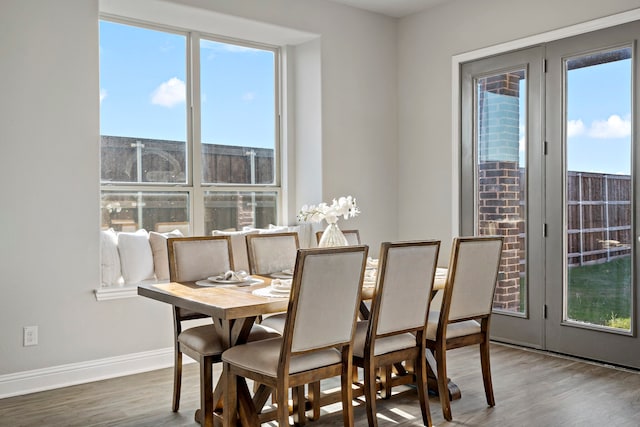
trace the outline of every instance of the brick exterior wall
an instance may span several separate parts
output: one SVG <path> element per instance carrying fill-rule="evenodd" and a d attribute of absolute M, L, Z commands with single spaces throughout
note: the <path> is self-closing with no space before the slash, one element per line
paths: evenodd
<path fill-rule="evenodd" d="M 503 310 L 518 311 L 520 304 L 520 277 L 525 265 L 520 263 L 521 255 L 525 248 L 521 246 L 520 231 L 524 226 L 524 222 L 520 213 L 521 207 L 519 198 L 520 192 L 520 175 L 518 162 L 494 161 L 489 161 L 478 164 L 478 176 L 479 180 L 478 195 L 478 235 L 500 235 L 504 237 L 504 243 L 499 277 L 494 302 L 494 308 Z"/>
<path fill-rule="evenodd" d="M 504 237 L 504 244 L 499 276 L 494 302 L 494 309 L 516 311 L 520 310 L 520 281 L 524 274 L 524 261 L 526 245 L 523 237 L 525 228 L 524 217 L 525 207 L 521 200 L 525 200 L 524 189 L 524 174 L 521 178 L 519 159 L 519 81 L 524 77 L 522 73 L 506 73 L 479 80 L 478 119 L 478 197 L 478 235 L 499 235 Z"/>

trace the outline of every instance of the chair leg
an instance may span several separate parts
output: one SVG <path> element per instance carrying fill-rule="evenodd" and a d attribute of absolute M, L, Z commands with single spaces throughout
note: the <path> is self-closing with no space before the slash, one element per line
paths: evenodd
<path fill-rule="evenodd" d="M 223 375 L 225 383 L 224 399 L 223 424 L 224 427 L 237 426 L 237 408 L 238 404 L 237 399 L 237 376 L 230 372 L 230 368 L 229 364 L 225 363 L 223 365 Z"/>
<path fill-rule="evenodd" d="M 364 385 L 365 405 L 368 422 L 369 427 L 377 427 L 376 406 L 376 369 L 371 361 L 365 360 L 364 367 Z"/>
<path fill-rule="evenodd" d="M 383 366 L 379 368 L 379 374 L 381 385 L 381 395 L 383 399 L 390 399 L 392 392 L 392 381 L 393 365 Z"/>
<path fill-rule="evenodd" d="M 353 373 L 352 371 L 353 367 L 351 359 L 351 354 L 346 352 L 343 349 L 343 371 L 341 375 L 342 402 L 343 422 L 345 427 L 354 427 L 354 417 L 352 400 L 353 396 L 352 387 L 352 377 Z"/>
<path fill-rule="evenodd" d="M 181 389 L 182 365 L 182 353 L 177 348 L 174 353 L 174 385 L 173 389 L 172 410 L 173 412 L 177 412 L 179 409 Z"/>
<path fill-rule="evenodd" d="M 320 400 L 321 396 L 320 381 L 316 381 L 308 385 L 308 395 L 312 408 L 312 416 L 309 418 L 312 420 L 318 420 L 320 417 Z"/>
<path fill-rule="evenodd" d="M 213 427 L 213 411 L 214 407 L 213 402 L 213 390 L 212 367 L 213 361 L 211 357 L 204 357 L 200 358 L 200 376 L 201 398 L 201 407 L 200 405 L 202 420 L 201 425 L 204 427 Z"/>
<path fill-rule="evenodd" d="M 306 413 L 305 409 L 306 403 L 306 399 L 304 391 L 305 390 L 304 385 L 293 387 L 292 393 L 293 407 L 293 415 L 294 425 L 299 426 L 304 426 L 306 423 Z"/>
<path fill-rule="evenodd" d="M 432 421 L 428 399 L 427 382 L 427 378 L 426 355 L 421 353 L 414 364 L 414 371 L 416 375 L 416 383 L 423 420 L 423 424 L 428 427 L 432 427 Z"/>
<path fill-rule="evenodd" d="M 484 336 L 486 337 L 480 345 L 480 350 L 481 366 L 484 385 L 487 404 L 491 407 L 495 406 L 495 402 L 492 383 L 490 364 L 490 357 L 489 342 L 488 337 Z"/>
<path fill-rule="evenodd" d="M 439 398 L 441 403 L 444 418 L 448 421 L 452 420 L 449 396 L 449 391 L 447 386 L 448 378 L 447 380 L 446 359 L 446 349 L 444 343 L 435 350 L 435 357 L 437 368 L 437 377 Z"/>
<path fill-rule="evenodd" d="M 288 396 L 288 385 L 281 381 L 277 385 L 275 391 L 275 398 L 277 405 L 277 420 L 279 427 L 289 426 L 289 419 Z"/>

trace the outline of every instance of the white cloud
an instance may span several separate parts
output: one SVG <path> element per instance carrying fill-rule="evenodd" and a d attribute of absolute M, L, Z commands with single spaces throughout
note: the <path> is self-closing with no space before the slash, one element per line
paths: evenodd
<path fill-rule="evenodd" d="M 585 131 L 585 127 L 583 121 L 580 119 L 576 120 L 569 120 L 567 124 L 567 138 L 570 138 L 584 133 Z"/>
<path fill-rule="evenodd" d="M 105 89 L 101 89 L 100 92 L 100 104 L 107 96 L 107 91 Z"/>
<path fill-rule="evenodd" d="M 616 138 L 621 138 L 629 136 L 631 133 L 631 123 L 629 115 L 624 119 L 617 115 L 612 115 L 606 120 L 597 120 L 592 123 L 588 135 L 593 138 L 603 139 Z"/>
<path fill-rule="evenodd" d="M 256 96 L 254 92 L 246 92 L 242 97 L 243 101 L 245 101 L 250 102 L 254 100 Z"/>
<path fill-rule="evenodd" d="M 152 104 L 167 107 L 172 107 L 180 103 L 185 102 L 186 98 L 186 84 L 175 76 L 167 81 L 162 83 L 159 87 L 154 90 L 151 96 L 151 100 Z"/>

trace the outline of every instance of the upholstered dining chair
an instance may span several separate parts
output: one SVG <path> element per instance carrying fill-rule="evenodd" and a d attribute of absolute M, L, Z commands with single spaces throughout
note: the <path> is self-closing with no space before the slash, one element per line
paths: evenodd
<path fill-rule="evenodd" d="M 353 349 L 354 365 L 364 369 L 364 391 L 368 426 L 377 427 L 376 408 L 377 372 L 379 367 L 384 367 L 386 372 L 391 372 L 391 365 L 405 361 L 412 361 L 415 373 L 415 379 L 424 426 L 432 426 L 428 402 L 425 339 L 427 319 L 440 245 L 440 241 L 385 242 L 381 244 L 379 270 L 374 297 L 371 303 L 371 314 L 368 320 L 357 323 Z M 391 386 L 390 377 L 384 385 Z"/>
<path fill-rule="evenodd" d="M 427 360 L 432 370 L 437 375 L 438 391 L 444 418 L 450 422 L 452 418 L 447 381 L 446 354 L 447 350 L 479 344 L 481 367 L 486 399 L 489 406 L 495 406 L 490 367 L 490 322 L 495 289 L 500 266 L 503 238 L 498 236 L 488 237 L 460 237 L 454 239 L 448 272 L 447 283 L 443 292 L 441 305 L 432 304 L 427 324 L 426 339 L 426 346 L 434 355 L 427 354 Z"/>
<path fill-rule="evenodd" d="M 246 236 L 246 241 L 249 267 L 251 274 L 268 275 L 289 270 L 293 270 L 295 265 L 297 252 L 299 246 L 298 233 L 294 232 L 283 232 L 279 233 L 251 234 Z M 261 324 L 282 333 L 284 328 L 286 313 L 277 313 L 265 317 L 261 320 Z"/>
<path fill-rule="evenodd" d="M 360 235 L 359 234 L 359 230 L 355 229 L 351 230 L 341 230 L 347 241 L 349 245 L 360 245 L 361 243 Z M 316 234 L 316 238 L 318 243 L 319 243 L 323 233 L 323 231 L 317 231 Z"/>
<path fill-rule="evenodd" d="M 352 387 L 352 344 L 368 250 L 368 246 L 347 246 L 349 247 L 302 249 L 298 251 L 283 337 L 231 347 L 223 353 L 223 374 L 225 378 L 224 407 L 224 427 L 236 426 L 237 408 L 243 425 L 259 425 L 258 413 L 263 408 L 254 408 L 245 379 L 251 379 L 272 390 L 277 407 L 277 422 L 281 427 L 289 425 L 288 389 L 294 388 L 294 417 L 304 419 L 305 401 L 295 396 L 308 383 L 340 375 L 344 426 L 353 426 Z M 244 397 L 244 404 L 238 405 L 238 400 Z"/>
<path fill-rule="evenodd" d="M 246 242 L 250 273 L 252 274 L 267 275 L 293 269 L 295 264 L 297 251 L 299 247 L 298 233 L 294 232 L 283 232 L 280 233 L 250 234 L 246 236 Z"/>
<path fill-rule="evenodd" d="M 201 414 L 208 421 L 202 424 L 211 425 L 213 413 L 212 378 L 212 363 L 220 362 L 223 348 L 221 340 L 213 324 L 207 324 L 183 329 L 183 322 L 208 316 L 173 306 L 174 324 L 174 382 L 172 408 L 175 413 L 179 410 L 182 372 L 182 353 L 186 354 L 199 363 L 201 390 Z M 167 238 L 170 282 L 192 282 L 222 273 L 233 269 L 233 262 L 229 236 L 207 236 L 203 237 Z M 276 332 L 255 324 L 249 336 L 249 340 L 256 340 L 280 336 Z"/>

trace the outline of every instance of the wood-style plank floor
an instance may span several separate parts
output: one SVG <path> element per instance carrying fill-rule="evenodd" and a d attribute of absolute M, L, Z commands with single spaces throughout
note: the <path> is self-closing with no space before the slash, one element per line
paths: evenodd
<path fill-rule="evenodd" d="M 492 366 L 496 403 L 494 408 L 487 408 L 481 378 L 477 347 L 464 348 L 448 352 L 449 375 L 462 389 L 462 398 L 452 403 L 453 422 L 444 422 L 438 398 L 430 396 L 430 408 L 435 426 L 498 426 L 502 427 L 581 426 L 623 427 L 640 426 L 640 373 L 593 364 L 498 344 L 492 344 Z M 172 384 L 172 369 L 166 369 L 0 400 L 0 426 L 199 426 L 192 418 L 198 406 L 198 372 L 196 363 L 185 366 L 180 412 L 174 414 L 170 408 Z M 386 400 L 378 400 L 378 420 L 380 426 L 422 426 L 416 391 L 407 389 Z M 338 426 L 343 424 L 338 405 L 324 412 L 320 420 L 307 423 L 311 426 Z M 357 427 L 368 426 L 364 406 L 356 402 L 355 413 Z M 218 365 L 214 374 L 219 375 L 220 369 Z"/>

